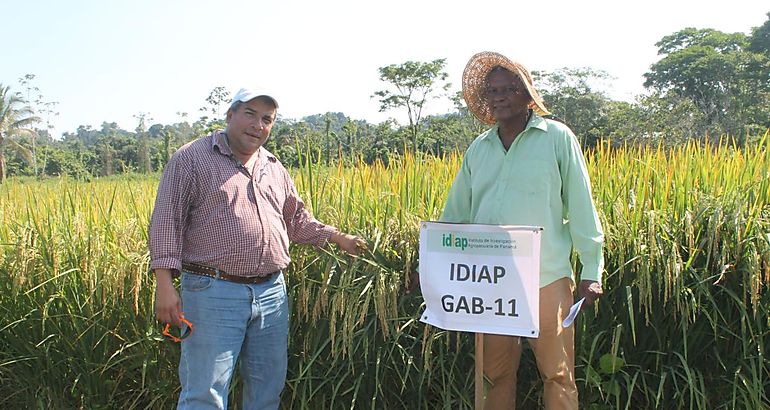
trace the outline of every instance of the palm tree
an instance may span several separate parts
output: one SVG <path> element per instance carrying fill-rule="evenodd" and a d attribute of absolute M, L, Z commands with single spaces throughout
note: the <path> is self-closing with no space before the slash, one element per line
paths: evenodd
<path fill-rule="evenodd" d="M 29 106 L 23 105 L 25 102 L 19 94 L 10 94 L 10 86 L 4 86 L 0 83 L 0 183 L 4 182 L 6 174 L 5 148 L 7 144 L 13 144 L 17 149 L 26 150 L 10 137 L 15 136 L 27 136 L 36 137 L 36 132 L 28 126 L 41 120 L 35 116 L 32 110 Z"/>

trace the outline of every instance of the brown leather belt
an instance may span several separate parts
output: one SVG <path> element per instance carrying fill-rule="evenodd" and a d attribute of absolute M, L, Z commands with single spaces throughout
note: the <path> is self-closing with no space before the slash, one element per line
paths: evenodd
<path fill-rule="evenodd" d="M 249 277 L 230 274 L 213 268 L 193 263 L 184 262 L 182 266 L 183 271 L 199 275 L 210 277 L 241 284 L 260 284 L 272 278 L 277 272 L 270 273 L 269 275 L 263 276 L 251 276 Z"/>

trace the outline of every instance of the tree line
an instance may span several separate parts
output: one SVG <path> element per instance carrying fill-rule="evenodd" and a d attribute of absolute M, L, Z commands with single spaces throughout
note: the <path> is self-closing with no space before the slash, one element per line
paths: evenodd
<path fill-rule="evenodd" d="M 606 90 L 612 79 L 605 71 L 584 67 L 532 72 L 536 85 L 555 118 L 568 124 L 588 149 L 601 140 L 608 140 L 613 144 L 677 144 L 690 139 L 714 140 L 728 136 L 738 144 L 745 144 L 762 135 L 770 126 L 770 16 L 762 26 L 751 28 L 751 34 L 727 33 L 712 29 L 685 28 L 664 37 L 656 43 L 659 58 L 644 76 L 645 92 L 632 102 L 612 100 Z M 266 146 L 288 166 L 299 166 L 305 161 L 333 163 L 354 160 L 389 162 L 390 158 L 410 152 L 440 156 L 451 151 L 463 150 L 485 127 L 468 112 L 459 92 L 450 93 L 444 58 L 427 62 L 411 61 L 378 68 L 384 88 L 373 93 L 383 112 L 403 111 L 409 122 L 402 126 L 392 119 L 376 124 L 351 118 L 339 112 L 311 115 L 298 120 L 279 117 Z M 217 128 L 224 128 L 224 119 L 216 117 L 230 100 L 229 92 L 222 87 L 213 88 L 197 120 L 189 122 L 185 113 L 180 113 L 180 121 L 172 124 L 153 124 L 148 113 L 136 114 L 137 126 L 133 131 L 123 130 L 113 122 L 103 122 L 100 128 L 81 126 L 56 138 L 50 133 L 57 103 L 46 101 L 34 85 L 34 75 L 29 74 L 19 79 L 19 91 L 0 83 L 0 182 L 7 176 L 46 176 L 67 175 L 83 178 L 138 172 L 145 173 L 160 171 L 178 147 Z M 453 103 L 453 111 L 440 115 L 423 115 L 423 108 L 436 98 L 449 98 Z"/>

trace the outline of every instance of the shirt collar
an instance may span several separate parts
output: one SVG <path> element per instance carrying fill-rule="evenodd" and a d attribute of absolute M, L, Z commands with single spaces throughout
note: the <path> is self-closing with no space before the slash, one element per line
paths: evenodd
<path fill-rule="evenodd" d="M 532 112 L 532 115 L 523 132 L 531 128 L 539 129 L 544 132 L 547 132 L 548 126 L 545 118 L 540 116 L 534 112 Z M 483 139 L 487 140 L 492 139 L 499 139 L 499 135 L 498 133 L 499 127 L 499 123 L 496 123 L 486 134 Z"/>
<path fill-rule="evenodd" d="M 234 158 L 233 153 L 229 145 L 226 134 L 223 130 L 217 130 L 212 133 L 212 149 L 222 155 Z M 273 154 L 263 147 L 260 147 L 257 153 L 259 161 L 263 157 L 264 157 L 271 162 L 276 162 L 277 158 Z"/>
<path fill-rule="evenodd" d="M 217 130 L 212 133 L 212 149 L 222 155 L 229 157 L 233 155 L 232 151 L 228 143 L 225 132 L 221 130 Z"/>

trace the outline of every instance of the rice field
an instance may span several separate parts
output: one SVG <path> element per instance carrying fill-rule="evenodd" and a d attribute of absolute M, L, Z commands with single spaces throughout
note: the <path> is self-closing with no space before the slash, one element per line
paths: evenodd
<path fill-rule="evenodd" d="M 728 142 L 717 145 L 686 144 L 672 149 L 602 146 L 587 155 L 597 205 L 606 235 L 605 295 L 594 309 L 579 315 L 577 322 L 577 375 L 582 409 L 770 409 L 770 138 L 767 133 L 758 144 L 737 149 Z M 163 339 L 153 313 L 153 280 L 148 270 L 147 227 L 159 178 L 155 175 L 111 178 L 80 182 L 64 178 L 41 181 L 11 179 L 0 188 L 0 408 L 173 408 L 179 390 L 176 372 L 179 346 Z M 422 300 L 418 293 L 405 292 L 417 262 L 418 221 L 436 219 L 462 157 L 424 158 L 405 157 L 385 165 L 356 163 L 334 167 L 315 166 L 310 152 L 304 167 L 294 170 L 295 181 L 305 201 L 319 219 L 367 238 L 371 250 L 357 259 L 336 252 L 294 245 L 288 275 L 292 310 L 288 378 L 283 397 L 284 408 L 309 409 L 398 409 L 473 408 L 473 335 L 443 331 L 417 322 Z M 518 408 L 539 407 L 542 387 L 531 352 L 525 351 L 520 369 Z M 238 409 L 239 383 L 236 379 L 231 402 Z"/>

